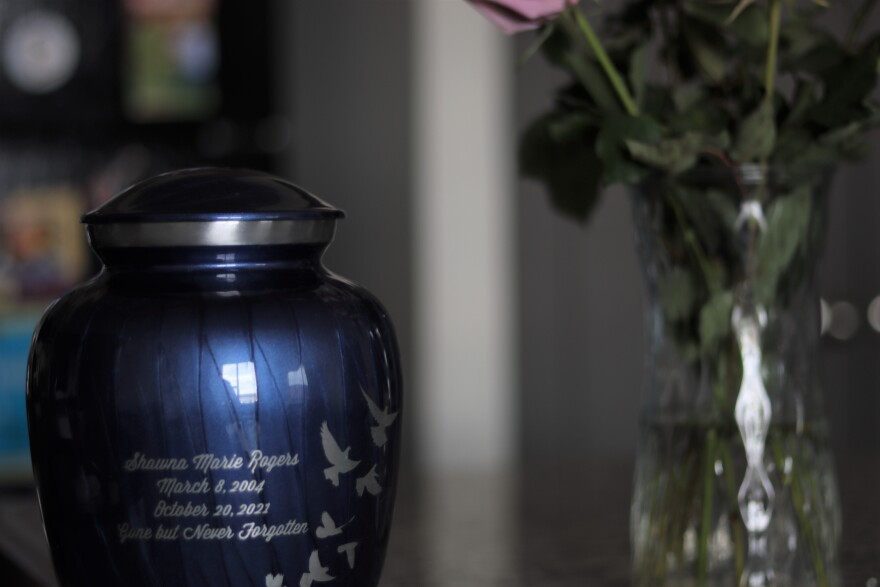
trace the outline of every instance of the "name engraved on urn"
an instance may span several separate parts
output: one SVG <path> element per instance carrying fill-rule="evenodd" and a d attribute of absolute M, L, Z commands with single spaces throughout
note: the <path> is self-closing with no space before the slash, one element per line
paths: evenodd
<path fill-rule="evenodd" d="M 126 475 L 139 475 L 138 483 L 142 483 L 149 475 L 159 475 L 153 483 L 158 499 L 149 508 L 153 524 L 140 527 L 125 522 L 117 526 L 117 538 L 120 543 L 151 541 L 189 541 L 258 540 L 269 542 L 277 538 L 302 535 L 308 533 L 308 523 L 293 519 L 271 525 L 253 520 L 269 514 L 273 504 L 266 500 L 264 492 L 267 476 L 297 467 L 300 463 L 299 453 L 268 454 L 258 449 L 244 455 L 219 455 L 205 453 L 186 458 L 158 457 L 139 452 L 124 460 L 122 469 Z M 233 474 L 240 473 L 241 477 L 212 479 L 211 474 Z M 197 479 L 174 476 L 174 473 L 191 476 L 194 472 L 203 476 Z"/>

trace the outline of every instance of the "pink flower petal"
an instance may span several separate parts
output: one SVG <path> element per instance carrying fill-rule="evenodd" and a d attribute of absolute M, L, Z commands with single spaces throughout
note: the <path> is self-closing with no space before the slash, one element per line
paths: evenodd
<path fill-rule="evenodd" d="M 554 18 L 560 15 L 567 5 L 577 3 L 564 0 L 492 0 L 497 4 L 502 5 L 530 20 L 546 20 Z"/>
<path fill-rule="evenodd" d="M 483 2 L 479 3 L 475 2 L 473 7 L 497 26 L 506 34 L 510 35 L 529 30 L 537 29 L 540 26 L 541 22 L 531 22 L 508 10 L 497 6 L 493 3 L 489 2 Z"/>
<path fill-rule="evenodd" d="M 567 6 L 577 4 L 578 0 L 469 0 L 478 11 L 499 27 L 505 34 L 513 34 L 538 28 L 547 21 L 557 18 Z"/>

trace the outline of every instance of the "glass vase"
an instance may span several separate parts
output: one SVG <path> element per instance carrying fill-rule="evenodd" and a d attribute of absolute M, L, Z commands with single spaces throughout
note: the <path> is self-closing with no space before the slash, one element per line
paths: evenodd
<path fill-rule="evenodd" d="M 837 554 L 840 537 L 840 505 L 815 362 L 821 323 L 813 273 L 822 241 L 829 173 L 819 172 L 792 174 L 756 166 L 722 166 L 647 182 L 633 193 L 633 211 L 646 288 L 647 343 L 644 392 L 631 521 L 636 586 L 767 586 L 826 587 L 840 585 Z"/>

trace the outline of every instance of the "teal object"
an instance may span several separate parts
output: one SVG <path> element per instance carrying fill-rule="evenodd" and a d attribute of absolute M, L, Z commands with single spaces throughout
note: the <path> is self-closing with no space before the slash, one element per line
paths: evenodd
<path fill-rule="evenodd" d="M 30 461 L 26 409 L 26 396 L 25 391 L 28 354 L 32 334 L 40 317 L 40 313 L 28 313 L 0 318 L 0 483 L 11 480 L 19 480 L 30 475 Z"/>

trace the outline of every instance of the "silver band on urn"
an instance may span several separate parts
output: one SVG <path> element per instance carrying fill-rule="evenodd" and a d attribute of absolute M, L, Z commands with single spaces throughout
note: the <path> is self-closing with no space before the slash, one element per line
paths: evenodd
<path fill-rule="evenodd" d="M 93 224 L 89 226 L 90 238 L 100 246 L 112 248 L 127 247 L 201 247 L 226 246 L 304 244 L 314 244 L 329 243 L 335 234 L 336 219 L 316 219 L 312 220 L 222 220 L 218 221 L 121 223 Z"/>

